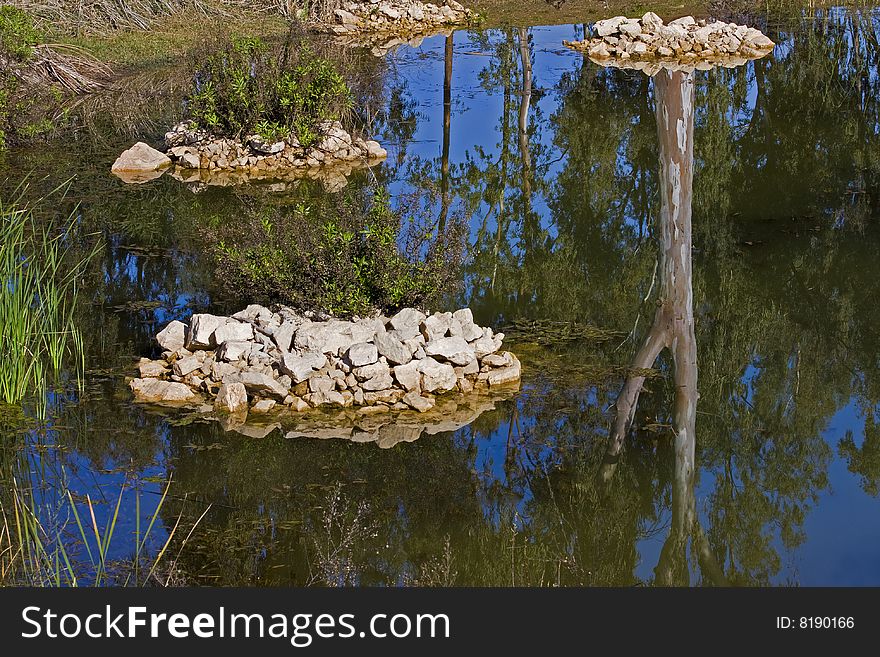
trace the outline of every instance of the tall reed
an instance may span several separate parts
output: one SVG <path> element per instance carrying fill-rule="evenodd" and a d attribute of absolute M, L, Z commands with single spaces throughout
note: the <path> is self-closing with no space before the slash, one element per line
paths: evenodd
<path fill-rule="evenodd" d="M 19 404 L 33 394 L 38 417 L 45 417 L 46 394 L 53 379 L 59 376 L 67 358 L 72 357 L 76 379 L 81 385 L 83 370 L 83 339 L 73 319 L 78 293 L 78 281 L 90 259 L 96 255 L 97 247 L 80 255 L 72 242 L 76 219 L 73 214 L 60 225 L 37 221 L 29 208 L 22 208 L 18 202 L 6 207 L 0 200 L 0 403 Z"/>
<path fill-rule="evenodd" d="M 210 504 L 178 544 L 176 557 L 171 558 L 170 548 L 176 536 L 181 532 L 182 510 L 158 550 L 156 533 L 165 528 L 159 518 L 171 486 L 171 478 L 167 482 L 157 506 L 147 519 L 146 529 L 141 527 L 141 493 L 137 490 L 135 500 L 136 530 L 129 543 L 129 556 L 119 559 L 111 559 L 111 544 L 115 543 L 117 553 L 121 553 L 116 531 L 126 485 L 121 486 L 112 513 L 102 525 L 97 520 L 95 504 L 88 495 L 84 503 L 77 503 L 69 489 L 65 488 L 55 505 L 40 499 L 33 488 L 20 478 L 12 477 L 10 487 L 0 497 L 0 586 L 27 586 L 48 587 L 169 585 L 175 573 L 177 561 L 196 527 L 210 510 Z"/>

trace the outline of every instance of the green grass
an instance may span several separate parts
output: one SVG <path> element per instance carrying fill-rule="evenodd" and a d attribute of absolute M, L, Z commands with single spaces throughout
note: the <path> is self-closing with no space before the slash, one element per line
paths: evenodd
<path fill-rule="evenodd" d="M 42 418 L 46 410 L 46 395 L 53 381 L 59 377 L 66 362 L 71 359 L 79 382 L 84 368 L 83 339 L 73 320 L 78 293 L 77 282 L 89 260 L 97 253 L 96 248 L 81 255 L 74 245 L 75 216 L 71 216 L 60 225 L 35 221 L 32 209 L 20 207 L 15 203 L 8 206 L 0 202 L 0 322 L 0 403 L 19 405 L 28 397 L 34 397 L 37 415 Z"/>

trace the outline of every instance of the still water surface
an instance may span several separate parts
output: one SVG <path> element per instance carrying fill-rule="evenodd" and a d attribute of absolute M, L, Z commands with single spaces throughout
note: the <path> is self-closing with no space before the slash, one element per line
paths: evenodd
<path fill-rule="evenodd" d="M 683 584 L 880 585 L 880 376 L 877 353 L 880 217 L 880 14 L 866 9 L 747 17 L 780 44 L 771 56 L 736 69 L 696 73 L 694 78 L 692 290 L 698 373 L 693 496 L 696 524 L 721 573 L 670 540 L 677 479 L 673 446 L 674 367 L 667 351 L 654 363 L 610 484 L 597 484 L 618 396 L 628 367 L 652 325 L 656 305 L 662 180 L 653 81 L 641 73 L 601 68 L 560 45 L 583 34 L 579 25 L 457 33 L 398 50 L 376 66 L 375 122 L 390 158 L 371 173 L 352 177 L 353 190 L 385 183 L 399 206 L 419 205 L 446 222 L 464 216 L 470 231 L 462 291 L 448 306 L 470 305 L 479 323 L 503 327 L 524 319 L 572 322 L 616 332 L 612 339 L 569 338 L 545 327 L 511 336 L 525 368 L 523 390 L 462 428 L 383 448 L 374 443 L 244 436 L 174 412 L 155 413 L 133 405 L 122 377 L 162 324 L 200 310 L 239 305 L 225 296 L 198 238 L 199 224 L 236 221 L 240 213 L 269 204 L 329 202 L 316 184 L 289 193 L 211 188 L 196 194 L 168 176 L 140 187 L 125 186 L 106 173 L 116 153 L 146 132 L 156 141 L 175 114 L 180 97 L 169 91 L 151 111 L 131 110 L 124 120 L 104 116 L 71 147 L 19 151 L 6 157 L 7 187 L 31 170 L 34 192 L 75 175 L 67 203 L 79 203 L 82 225 L 101 233 L 108 243 L 79 320 L 89 337 L 86 393 L 57 395 L 48 429 L 24 430 L 18 420 L 3 418 L 4 459 L 26 459 L 46 510 L 60 504 L 60 484 L 98 501 L 105 519 L 126 482 L 113 555 L 127 557 L 136 523 L 135 491 L 139 490 L 141 523 L 151 515 L 168 476 L 174 481 L 154 542 L 159 545 L 181 512 L 186 526 L 211 507 L 177 563 L 183 582 L 234 585 L 374 584 L 535 585 L 630 585 L 669 581 Z"/>

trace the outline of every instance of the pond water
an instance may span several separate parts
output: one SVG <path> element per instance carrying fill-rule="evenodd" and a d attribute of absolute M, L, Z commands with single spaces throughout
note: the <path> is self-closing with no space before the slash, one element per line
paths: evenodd
<path fill-rule="evenodd" d="M 648 377 L 612 479 L 598 484 L 622 380 L 654 318 L 662 192 L 654 81 L 642 73 L 601 68 L 561 44 L 584 34 L 581 26 L 513 28 L 434 37 L 375 61 L 374 123 L 390 155 L 383 165 L 349 180 L 352 190 L 385 183 L 398 206 L 425 208 L 442 222 L 464 217 L 470 228 L 462 291 L 448 306 L 471 306 L 479 323 L 501 327 L 528 320 L 574 323 L 568 334 L 556 324 L 513 333 L 511 343 L 524 365 L 523 388 L 462 428 L 392 445 L 284 437 L 279 430 L 255 439 L 180 413 L 147 410 L 132 403 L 124 379 L 136 357 L 152 352 L 151 337 L 167 320 L 230 305 L 198 239 L 204 222 L 232 222 L 256 206 L 329 201 L 315 183 L 281 194 L 258 189 L 192 191 L 168 175 L 142 186 L 126 186 L 109 175 L 109 163 L 137 137 L 157 141 L 179 105 L 181 72 L 156 72 L 134 80 L 112 109 L 92 112 L 82 137 L 72 144 L 15 151 L 4 159 L 7 192 L 29 172 L 33 194 L 73 177 L 64 205 L 78 203 L 81 224 L 107 242 L 77 318 L 87 336 L 86 390 L 57 393 L 46 426 L 35 430 L 15 414 L 2 414 L 3 458 L 28 470 L 45 514 L 64 506 L 63 489 L 95 501 L 100 526 L 112 515 L 121 486 L 125 485 L 110 555 L 129 557 L 133 533 L 153 515 L 169 476 L 173 482 L 150 541 L 160 546 L 179 518 L 184 528 L 205 514 L 176 561 L 176 580 L 197 584 L 252 585 L 362 584 L 545 585 L 731 584 L 880 585 L 880 363 L 878 359 L 880 220 L 880 14 L 871 9 L 721 16 L 758 26 L 779 44 L 772 55 L 738 68 L 695 73 L 693 138 L 693 333 L 698 371 L 694 478 L 689 485 L 697 535 L 715 563 L 672 539 L 681 491 L 672 428 L 677 379 L 667 350 Z M 615 332 L 601 340 L 577 330 L 586 324 Z"/>

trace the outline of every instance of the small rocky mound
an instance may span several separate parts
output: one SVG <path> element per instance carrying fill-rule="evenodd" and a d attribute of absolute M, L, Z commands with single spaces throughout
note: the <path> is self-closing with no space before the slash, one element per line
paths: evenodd
<path fill-rule="evenodd" d="M 619 16 L 596 22 L 593 27 L 594 38 L 576 42 L 563 42 L 566 46 L 587 53 L 592 60 L 600 64 L 643 69 L 655 68 L 658 72 L 661 67 L 677 70 L 708 69 L 716 65 L 732 67 L 767 55 L 776 45 L 758 29 L 733 23 L 698 21 L 691 16 L 676 19 L 665 25 L 658 15 L 649 11 L 640 19 Z"/>
<path fill-rule="evenodd" d="M 294 180 L 306 177 L 322 179 L 332 191 L 344 186 L 346 177 L 356 169 L 372 166 L 386 157 L 388 153 L 378 142 L 351 136 L 339 122 L 324 122 L 319 127 L 321 136 L 313 146 L 303 147 L 294 136 L 275 142 L 268 143 L 255 134 L 242 141 L 235 139 L 216 137 L 205 131 L 194 128 L 191 122 L 185 121 L 174 126 L 165 136 L 166 155 L 140 142 L 122 154 L 113 165 L 112 172 L 127 182 L 144 182 L 160 177 L 173 162 L 172 175 L 183 181 L 225 186 L 265 180 Z"/>
<path fill-rule="evenodd" d="M 390 318 L 382 316 L 346 321 L 330 318 L 320 321 L 313 315 L 301 315 L 283 306 L 276 313 L 260 305 L 252 305 L 230 317 L 195 313 L 188 324 L 173 320 L 155 337 L 163 352 L 160 360 L 142 359 L 138 365 L 139 377 L 129 382 L 136 399 L 143 402 L 198 404 L 213 398 L 214 410 L 229 413 L 266 413 L 284 410 L 302 411 L 317 407 L 361 407 L 361 413 L 409 409 L 425 413 L 435 406 L 435 396 L 455 391 L 465 394 L 519 383 L 521 364 L 511 352 L 500 352 L 504 335 L 475 325 L 470 309 L 427 315 L 413 308 L 404 309 Z"/>
<path fill-rule="evenodd" d="M 444 28 L 476 23 L 477 15 L 463 6 L 455 0 L 439 0 L 440 4 L 426 3 L 415 0 L 356 0 L 343 3 L 342 7 L 334 11 L 335 23 L 324 26 L 324 30 L 340 36 L 348 36 L 364 34 L 382 34 L 409 35 L 432 33 Z"/>

